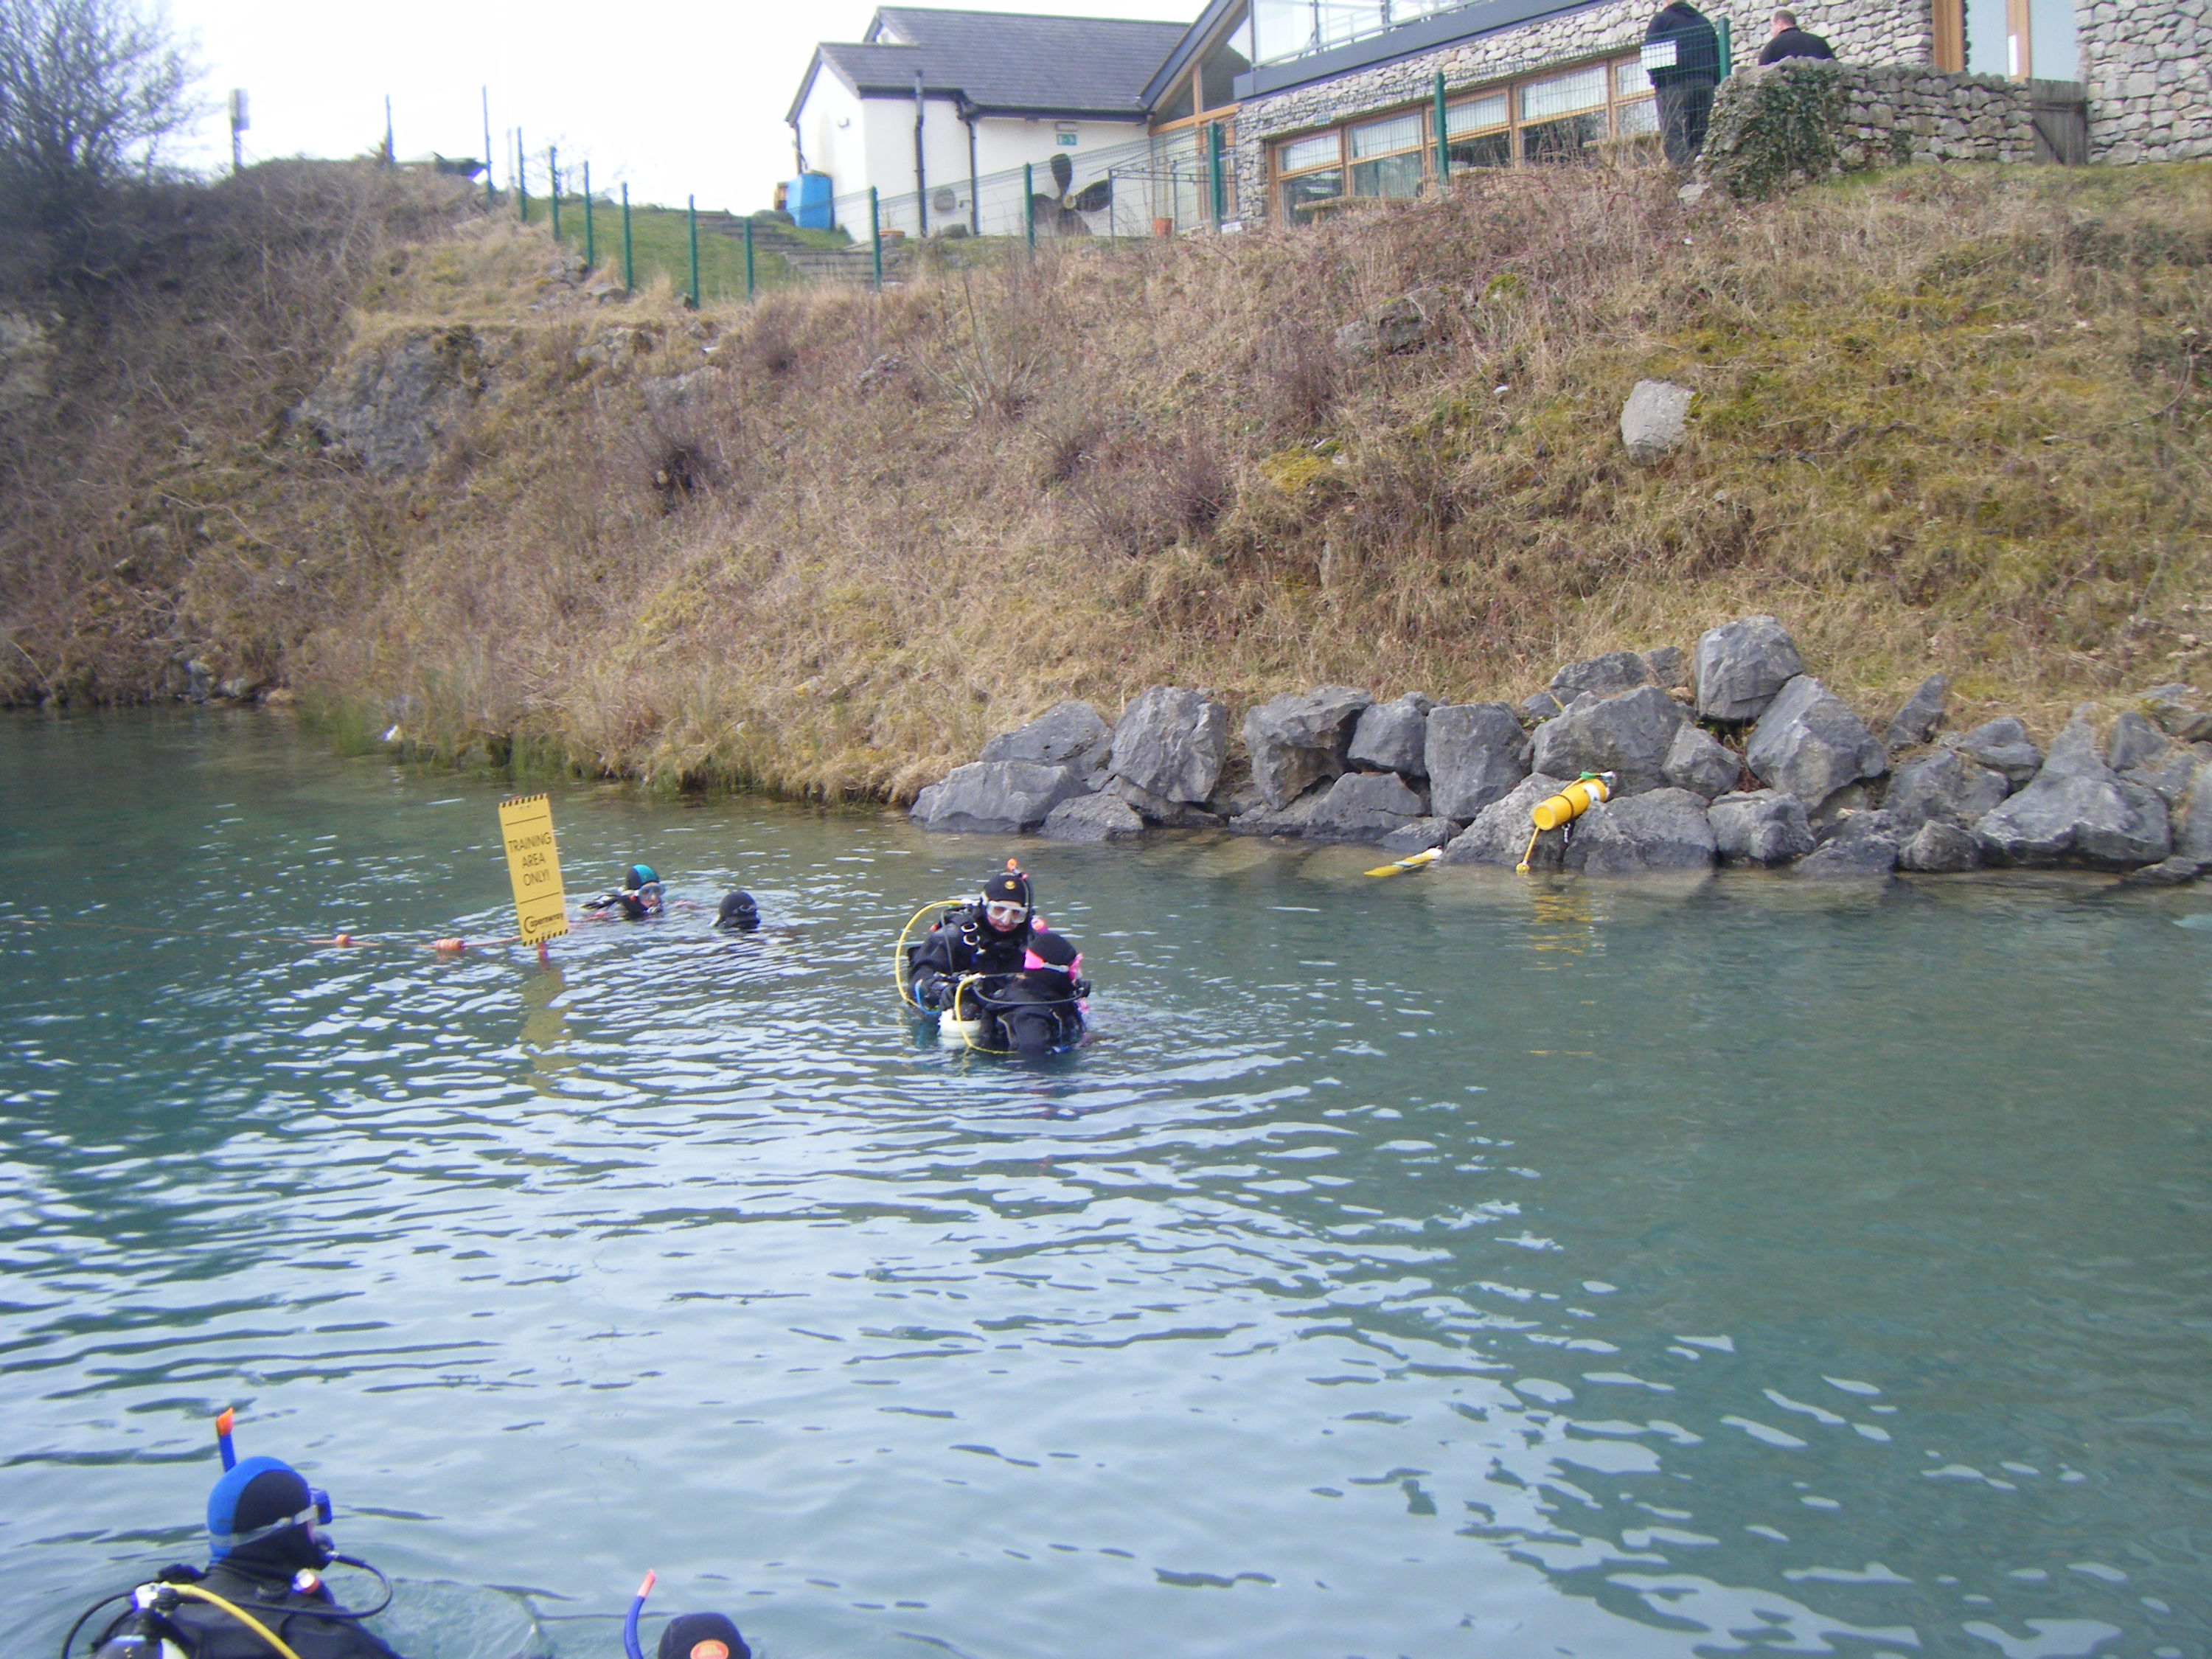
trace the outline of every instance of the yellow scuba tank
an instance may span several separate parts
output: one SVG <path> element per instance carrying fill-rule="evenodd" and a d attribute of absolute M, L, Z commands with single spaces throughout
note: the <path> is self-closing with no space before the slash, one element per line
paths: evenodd
<path fill-rule="evenodd" d="M 1538 803 L 1532 811 L 1532 824 L 1540 832 L 1557 828 L 1582 816 L 1591 806 L 1610 799 L 1609 777 L 1605 775 L 1584 774 L 1582 778 L 1559 793 Z"/>
<path fill-rule="evenodd" d="M 1528 875 L 1537 840 L 1543 832 L 1571 823 L 1595 805 L 1609 800 L 1617 775 L 1585 773 L 1576 781 L 1557 793 L 1539 802 L 1532 810 L 1532 834 L 1516 872 Z"/>

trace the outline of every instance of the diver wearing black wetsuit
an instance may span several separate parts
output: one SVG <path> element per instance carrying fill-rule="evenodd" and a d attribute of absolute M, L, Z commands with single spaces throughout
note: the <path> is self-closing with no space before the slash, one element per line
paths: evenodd
<path fill-rule="evenodd" d="M 618 908 L 625 920 L 638 921 L 661 915 L 665 906 L 665 886 L 651 866 L 635 864 L 628 868 L 621 883 L 614 889 L 585 902 L 583 909 L 596 914 Z"/>
<path fill-rule="evenodd" d="M 242 1461 L 216 1484 L 208 1503 L 211 1563 L 204 1572 L 182 1565 L 163 1570 L 161 1583 L 190 1585 L 228 1601 L 266 1626 L 303 1659 L 401 1659 L 398 1654 L 337 1603 L 319 1576 L 335 1554 L 316 1528 L 329 1518 L 328 1500 L 282 1461 L 263 1457 Z M 172 1607 L 150 1614 L 134 1610 L 108 1626 L 95 1645 L 96 1659 L 122 1659 L 160 1651 L 147 1638 L 149 1616 L 160 1634 L 177 1642 L 191 1659 L 274 1659 L 269 1643 L 228 1610 L 184 1595 Z"/>
<path fill-rule="evenodd" d="M 982 1012 L 988 1026 L 995 1025 L 1004 1047 L 1026 1057 L 1038 1057 L 1076 1041 L 1083 1032 L 1081 957 L 1075 945 L 1036 917 L 1030 879 L 1010 862 L 1008 869 L 990 879 L 981 898 L 939 923 L 909 954 L 910 990 L 920 1006 L 942 1011 L 951 1008 L 957 990 L 963 1018 Z M 957 990 L 963 978 L 985 975 L 981 983 Z"/>

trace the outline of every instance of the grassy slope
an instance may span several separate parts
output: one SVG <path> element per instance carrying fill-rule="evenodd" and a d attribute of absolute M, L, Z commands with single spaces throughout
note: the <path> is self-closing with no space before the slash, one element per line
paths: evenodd
<path fill-rule="evenodd" d="M 1592 173 L 1480 179 L 1451 202 L 1402 204 L 1319 229 L 1047 254 L 1036 267 L 947 272 L 887 294 L 805 291 L 690 316 L 661 289 L 617 307 L 545 289 L 542 232 L 487 226 L 395 261 L 362 300 L 361 339 L 464 317 L 495 342 L 493 390 L 434 476 L 352 494 L 392 528 L 381 587 L 290 649 L 294 683 L 366 727 L 406 693 L 410 735 L 434 750 L 506 750 L 678 781 L 751 782 L 811 795 L 908 794 L 1004 726 L 1066 695 L 1106 706 L 1156 680 L 1206 684 L 1241 702 L 1329 679 L 1451 698 L 1526 695 L 1560 661 L 1617 646 L 1687 645 L 1705 626 L 1755 608 L 1783 617 L 1826 681 L 1875 715 L 1931 668 L 1951 672 L 1967 712 L 2019 711 L 2047 726 L 2068 702 L 2202 673 L 2212 585 L 2204 503 L 2212 265 L 2212 168 L 1911 172 L 1827 187 L 1753 209 L 1682 210 L 1663 176 Z M 1345 364 L 1328 344 L 1339 324 L 1421 284 L 1446 295 L 1445 337 L 1424 351 Z M 1615 423 L 1626 390 L 1656 374 L 1699 391 L 1686 450 L 1650 469 L 1625 462 Z M 578 354 L 615 326 L 640 326 L 648 353 L 606 364 Z M 705 368 L 678 404 L 647 408 L 644 384 Z"/>

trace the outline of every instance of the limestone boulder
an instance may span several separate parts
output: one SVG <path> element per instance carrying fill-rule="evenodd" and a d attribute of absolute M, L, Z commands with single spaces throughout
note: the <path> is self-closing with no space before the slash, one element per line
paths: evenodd
<path fill-rule="evenodd" d="M 1115 727 L 1108 764 L 1112 776 L 1168 803 L 1195 805 L 1206 801 L 1215 788 L 1227 750 L 1229 715 L 1226 707 L 1205 691 L 1155 685 L 1144 691 L 1127 707 Z M 1131 801 L 1143 810 L 1141 799 Z"/>
<path fill-rule="evenodd" d="M 1325 686 L 1306 692 L 1278 696 L 1247 712 L 1242 732 L 1251 759 L 1253 782 L 1267 805 L 1279 809 L 1289 805 L 1314 784 L 1334 778 L 1346 770 L 1347 750 L 1359 717 L 1374 702 L 1367 692 L 1351 687 Z"/>
<path fill-rule="evenodd" d="M 2004 774 L 2015 789 L 2033 780 L 2043 764 L 2043 753 L 2033 742 L 2024 724 L 2013 716 L 2001 717 L 1945 740 L 1946 745 L 1982 765 Z"/>
<path fill-rule="evenodd" d="M 1891 779 L 1883 803 L 1899 834 L 1909 836 L 1928 822 L 1944 822 L 1957 825 L 1971 825 L 2001 803 L 2013 788 L 2006 775 L 1967 758 L 1957 750 L 1942 749 L 1899 767 Z"/>
<path fill-rule="evenodd" d="M 1686 437 L 1686 419 L 1694 395 L 1690 389 L 1667 381 L 1647 380 L 1638 381 L 1624 404 L 1620 422 L 1622 440 L 1631 461 L 1642 465 L 1657 461 L 1682 445 Z"/>
<path fill-rule="evenodd" d="M 1446 845 L 1465 827 L 1452 819 L 1434 816 L 1419 817 L 1383 836 L 1377 846 L 1395 856 L 1402 857 Z"/>
<path fill-rule="evenodd" d="M 1308 839 L 1337 842 L 1376 842 L 1427 817 L 1427 804 L 1401 779 L 1392 773 L 1348 773 L 1339 776 L 1322 792 L 1307 817 L 1304 833 Z"/>
<path fill-rule="evenodd" d="M 2078 864 L 2101 868 L 2128 868 L 2161 861 L 2172 853 L 2171 823 L 2165 802 L 2155 792 L 2118 777 L 2099 752 L 2090 704 L 2078 708 L 2033 781 L 1981 819 L 1973 828 L 1985 859 L 1991 863 L 2033 866 Z"/>
<path fill-rule="evenodd" d="M 1471 824 L 1483 810 L 1513 789 L 1529 775 L 1529 743 L 1511 708 L 1499 702 L 1438 707 L 1430 713 L 1425 740 L 1424 763 L 1430 782 L 1433 813 Z"/>
<path fill-rule="evenodd" d="M 1407 777 L 1425 777 L 1427 729 L 1433 701 L 1416 692 L 1384 702 L 1373 703 L 1359 714 L 1346 757 L 1349 765 L 1366 769 L 1394 772 Z"/>
<path fill-rule="evenodd" d="M 1810 675 L 1801 675 L 1788 683 L 1760 716 L 1745 748 L 1745 765 L 1765 784 L 1797 797 L 1812 811 L 1850 784 L 1882 776 L 1887 769 L 1887 750 L 1850 708 Z"/>
<path fill-rule="evenodd" d="M 2180 830 L 2175 840 L 2174 853 L 2203 864 L 2212 865 L 2212 762 L 2198 765 L 2187 799 Z"/>
<path fill-rule="evenodd" d="M 1692 663 L 1698 717 L 1729 724 L 1757 720 L 1790 681 L 1805 673 L 1805 666 L 1788 632 L 1775 617 L 1761 615 L 1735 620 L 1707 631 L 1698 641 Z"/>
<path fill-rule="evenodd" d="M 1593 875 L 1619 875 L 1657 872 L 1711 869 L 1717 853 L 1704 798 L 1683 788 L 1662 787 L 1632 796 L 1620 797 L 1594 805 L 1574 823 L 1562 855 L 1563 868 Z"/>
<path fill-rule="evenodd" d="M 1532 828 L 1531 812 L 1537 803 L 1564 788 L 1572 779 L 1535 774 L 1528 776 L 1480 811 L 1463 831 L 1447 844 L 1442 863 L 1516 866 L 1529 842 Z M 1557 831 L 1540 838 L 1531 869 L 1559 870 L 1562 865 L 1563 837 Z"/>
<path fill-rule="evenodd" d="M 1070 798 L 1056 805 L 1043 820 L 1041 832 L 1046 838 L 1080 843 L 1102 843 L 1133 841 L 1142 837 L 1147 829 L 1144 819 L 1131 805 L 1114 794 L 1095 793 Z"/>
<path fill-rule="evenodd" d="M 1742 769 L 1742 757 L 1699 726 L 1686 721 L 1677 729 L 1662 768 L 1668 785 L 1688 790 L 1710 801 L 1735 789 Z"/>
<path fill-rule="evenodd" d="M 1129 805 L 1147 823 L 1172 828 L 1216 828 L 1226 821 L 1212 800 L 1203 804 L 1172 799 L 1146 789 L 1125 779 L 1109 775 L 1099 793 L 1109 793 Z"/>
<path fill-rule="evenodd" d="M 1796 866 L 1797 875 L 1812 878 L 1861 877 L 1887 878 L 1899 864 L 1899 847 L 1893 826 L 1886 811 L 1869 811 L 1850 813 L 1840 819 L 1831 836 Z"/>
<path fill-rule="evenodd" d="M 1666 763 L 1676 735 L 1687 719 L 1683 708 L 1656 685 L 1647 684 L 1608 698 L 1580 698 L 1565 714 L 1540 726 L 1533 736 L 1533 765 L 1537 771 L 1572 779 L 1583 772 L 1613 772 L 1618 777 L 1617 794 L 1627 795 L 1668 787 Z"/>
<path fill-rule="evenodd" d="M 1553 718 L 1563 712 L 1581 696 L 1608 697 L 1655 681 L 1644 658 L 1636 653 L 1619 651 L 1560 667 L 1545 690 L 1522 706 L 1525 711 L 1540 719 Z"/>
<path fill-rule="evenodd" d="M 940 781 L 922 790 L 909 813 L 913 821 L 927 830 L 957 833 L 1017 833 L 1042 824 L 1058 804 L 1085 793 L 1085 785 L 1074 769 L 1022 761 L 973 763 L 956 769 Z"/>
<path fill-rule="evenodd" d="M 2176 747 L 2174 741 L 2141 714 L 2127 710 L 2117 716 L 2106 743 L 2106 763 L 2114 772 L 2124 774 L 2133 769 L 2154 765 L 2166 757 Z"/>
<path fill-rule="evenodd" d="M 1945 715 L 1949 678 L 1939 672 L 1925 678 L 1888 724 L 1883 740 L 1890 750 L 1896 750 L 1931 742 Z"/>
<path fill-rule="evenodd" d="M 2151 721 L 2167 734 L 2186 744 L 2212 739 L 2212 711 L 2193 685 L 2177 683 L 2154 687 L 2142 694 L 2141 700 Z"/>
<path fill-rule="evenodd" d="M 1090 703 L 1069 700 L 1060 703 L 1018 728 L 995 735 L 985 744 L 979 758 L 986 762 L 1022 760 L 1048 765 L 1071 765 L 1085 777 L 1103 769 L 1110 754 L 1114 731 Z"/>
<path fill-rule="evenodd" d="M 1687 688 L 1691 684 L 1690 664 L 1687 656 L 1679 647 L 1667 646 L 1655 648 L 1642 653 L 1650 679 L 1663 689 Z"/>
<path fill-rule="evenodd" d="M 1920 823 L 1899 847 L 1898 867 L 1911 872 L 1929 873 L 1960 873 L 1980 868 L 1983 863 L 1978 841 L 1971 830 L 1957 823 L 1932 817 Z"/>
<path fill-rule="evenodd" d="M 2193 860 L 2176 855 L 2155 864 L 2139 867 L 2127 873 L 2122 879 L 2124 884 L 2147 886 L 2178 886 L 2195 881 L 2206 872 L 2207 866 Z"/>
<path fill-rule="evenodd" d="M 1713 802 L 1707 814 L 1718 854 L 1728 863 L 1771 866 L 1782 864 L 1811 853 L 1817 844 L 1802 801 L 1772 789 L 1723 795 Z"/>

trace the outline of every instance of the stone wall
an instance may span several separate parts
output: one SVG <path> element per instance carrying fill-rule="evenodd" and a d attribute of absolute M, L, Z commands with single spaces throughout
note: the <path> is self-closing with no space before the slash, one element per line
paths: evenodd
<path fill-rule="evenodd" d="M 1439 70 L 1453 94 L 1583 58 L 1634 51 L 1656 5 L 1654 0 L 1607 0 L 1405 58 L 1245 101 L 1238 114 L 1235 159 L 1240 216 L 1249 222 L 1271 216 L 1266 158 L 1267 145 L 1276 138 L 1419 101 L 1431 95 Z M 1802 25 L 1829 40 L 1840 58 L 1867 63 L 1917 64 L 1930 62 L 1934 43 L 1927 0 L 1874 0 L 1850 9 L 1813 3 L 1796 6 Z M 1721 0 L 1700 7 L 1710 18 L 1730 20 L 1735 66 L 1752 64 L 1767 34 L 1771 0 Z M 2200 6 L 2212 0 L 2182 0 Z"/>
<path fill-rule="evenodd" d="M 2180 160 L 2212 155 L 2212 0 L 2078 0 L 2077 36 L 2090 102 L 2090 148 L 2093 161 L 2121 163 Z"/>

